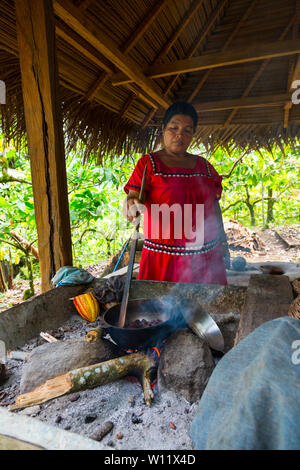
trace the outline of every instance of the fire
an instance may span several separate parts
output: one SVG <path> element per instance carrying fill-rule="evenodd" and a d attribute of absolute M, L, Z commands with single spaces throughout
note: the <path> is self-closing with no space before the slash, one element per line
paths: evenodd
<path fill-rule="evenodd" d="M 151 348 L 156 351 L 158 357 L 160 357 L 160 352 L 158 348 L 154 346 L 154 347 Z"/>

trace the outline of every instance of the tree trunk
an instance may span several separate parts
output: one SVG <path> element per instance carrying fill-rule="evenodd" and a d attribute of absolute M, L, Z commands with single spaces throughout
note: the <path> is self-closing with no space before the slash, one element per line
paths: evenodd
<path fill-rule="evenodd" d="M 6 286 L 3 272 L 1 262 L 0 260 L 0 292 L 5 292 L 6 290 Z"/>
<path fill-rule="evenodd" d="M 262 210 L 262 218 L 263 226 L 265 229 L 266 225 L 265 220 L 264 203 L 264 186 L 262 181 L 261 194 Z"/>
<path fill-rule="evenodd" d="M 13 289 L 13 267 L 11 255 L 11 251 L 9 248 L 9 267 L 8 284 L 8 289 Z"/>
<path fill-rule="evenodd" d="M 247 186 L 245 186 L 246 192 L 246 198 L 245 202 L 250 212 L 251 220 L 251 226 L 255 226 L 256 225 L 254 209 L 254 204 L 251 204 L 250 201 L 250 197 Z"/>
<path fill-rule="evenodd" d="M 256 224 L 254 208 L 254 205 L 250 204 L 247 200 L 246 204 L 249 210 L 251 218 L 251 226 L 255 226 Z"/>
<path fill-rule="evenodd" d="M 273 196 L 273 189 L 268 189 L 268 197 L 267 214 L 267 224 L 274 221 L 273 207 L 274 203 Z"/>

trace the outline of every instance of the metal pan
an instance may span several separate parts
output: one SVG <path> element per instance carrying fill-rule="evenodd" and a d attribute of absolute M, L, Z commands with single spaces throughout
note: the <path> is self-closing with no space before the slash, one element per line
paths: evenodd
<path fill-rule="evenodd" d="M 218 326 L 211 316 L 204 310 L 202 306 L 197 303 L 189 299 L 183 299 L 180 303 L 180 310 L 187 324 L 194 332 L 196 334 L 206 342 L 207 342 L 211 349 L 222 352 L 224 351 L 224 339 L 222 334 Z"/>
<path fill-rule="evenodd" d="M 171 333 L 180 328 L 183 328 L 188 326 L 177 308 L 174 312 L 174 303 L 164 299 L 154 299 L 141 299 L 128 301 L 125 328 L 119 328 L 118 323 L 121 304 L 116 305 L 107 310 L 103 317 L 103 327 L 109 333 L 111 337 L 121 348 L 128 349 L 139 349 L 154 346 L 160 341 L 164 339 Z M 144 328 L 126 328 L 126 325 L 138 319 L 140 320 L 144 319 L 148 321 L 161 320 L 160 324 Z"/>

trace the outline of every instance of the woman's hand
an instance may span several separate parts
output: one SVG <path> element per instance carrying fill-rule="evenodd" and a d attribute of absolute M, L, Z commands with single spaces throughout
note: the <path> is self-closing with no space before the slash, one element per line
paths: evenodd
<path fill-rule="evenodd" d="M 142 201 L 139 200 L 139 193 L 138 193 L 134 191 L 130 191 L 128 195 L 124 201 L 123 208 L 123 214 L 132 224 L 136 224 L 141 213 L 143 213 L 145 209 L 145 207 L 142 202 Z"/>

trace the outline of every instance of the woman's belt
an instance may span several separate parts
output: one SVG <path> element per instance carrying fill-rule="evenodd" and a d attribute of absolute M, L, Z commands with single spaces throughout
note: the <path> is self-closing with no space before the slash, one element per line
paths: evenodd
<path fill-rule="evenodd" d="M 148 250 L 163 253 L 174 255 L 188 255 L 205 253 L 215 248 L 220 242 L 220 237 L 213 240 L 205 243 L 201 245 L 194 245 L 190 244 L 189 246 L 175 245 L 169 245 L 155 242 L 145 239 L 144 242 L 144 248 Z"/>

